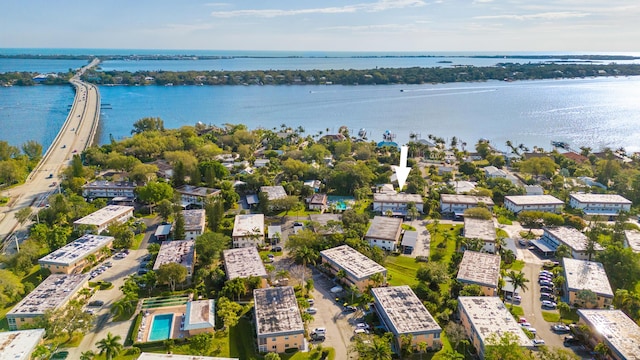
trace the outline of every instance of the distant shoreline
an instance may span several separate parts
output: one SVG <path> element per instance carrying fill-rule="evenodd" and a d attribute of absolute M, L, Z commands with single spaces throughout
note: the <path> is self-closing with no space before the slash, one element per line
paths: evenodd
<path fill-rule="evenodd" d="M 377 55 L 364 53 L 360 55 L 349 53 L 342 55 L 284 55 L 280 56 L 272 55 L 207 55 L 185 54 L 165 55 L 161 54 L 153 55 L 149 54 L 145 55 L 138 55 L 134 54 L 126 55 L 81 55 L 59 54 L 35 54 L 26 53 L 22 54 L 0 54 L 0 59 L 32 59 L 55 60 L 90 60 L 97 58 L 103 61 L 120 60 L 129 61 L 152 60 L 181 60 L 179 61 L 191 60 L 195 61 L 202 60 L 243 59 L 250 58 L 261 59 L 322 58 L 330 59 L 351 58 L 456 58 L 497 59 L 512 60 L 523 59 L 552 60 L 568 61 L 575 60 L 588 62 L 591 61 L 627 61 L 640 59 L 640 56 L 624 55 L 598 55 L 594 54 L 572 55 L 528 55 L 506 54 L 484 55 L 423 55 L 419 54 Z"/>

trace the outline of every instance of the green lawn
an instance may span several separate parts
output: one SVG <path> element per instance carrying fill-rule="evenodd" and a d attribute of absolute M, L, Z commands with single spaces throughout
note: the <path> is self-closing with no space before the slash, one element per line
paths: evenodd
<path fill-rule="evenodd" d="M 255 350 L 255 344 L 253 337 L 254 330 L 249 320 L 244 317 L 240 319 L 237 325 L 229 330 L 229 356 L 241 359 L 254 360 L 260 359 Z M 222 354 L 220 355 L 224 356 L 226 355 Z"/>
<path fill-rule="evenodd" d="M 434 225 L 430 223 L 427 227 L 431 235 L 430 250 L 430 260 L 441 262 L 448 266 L 451 260 L 451 258 L 456 249 L 456 242 L 455 240 L 463 225 L 459 225 L 439 224 L 436 229 Z M 450 233 L 450 240 L 445 243 L 445 234 Z"/>
<path fill-rule="evenodd" d="M 504 265 L 504 269 L 516 271 L 522 271 L 524 267 L 525 263 L 525 262 L 521 260 L 517 260 L 512 263 L 507 265 L 507 264 Z"/>
<path fill-rule="evenodd" d="M 514 305 L 512 308 L 510 303 L 506 306 L 510 309 L 510 311 L 514 316 L 519 317 L 523 316 L 524 314 L 523 308 L 520 306 Z"/>
<path fill-rule="evenodd" d="M 29 273 L 25 275 L 22 279 L 21 283 L 29 282 L 33 284 L 36 288 L 45 277 L 47 276 L 39 277 L 40 273 L 40 265 L 34 265 Z M 0 308 L 0 331 L 9 331 L 8 323 L 6 317 L 6 315 L 15 305 L 18 302 L 7 305 L 5 308 Z"/>
<path fill-rule="evenodd" d="M 385 261 L 385 266 L 387 270 L 389 284 L 393 286 L 404 285 L 414 286 L 418 284 L 418 280 L 416 278 L 416 273 L 421 264 L 414 259 L 410 257 L 400 255 L 398 256 L 388 256 Z"/>
<path fill-rule="evenodd" d="M 559 322 L 560 318 L 560 317 L 559 313 L 555 313 L 546 311 L 542 311 L 542 315 L 544 320 L 551 323 L 555 323 Z"/>
<path fill-rule="evenodd" d="M 141 233 L 134 236 L 134 239 L 132 244 L 131 249 L 139 249 L 140 246 L 144 238 L 145 233 Z"/>

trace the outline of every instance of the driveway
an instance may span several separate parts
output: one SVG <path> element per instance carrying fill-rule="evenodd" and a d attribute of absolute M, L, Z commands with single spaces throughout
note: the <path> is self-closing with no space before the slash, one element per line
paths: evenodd
<path fill-rule="evenodd" d="M 136 273 L 138 269 L 143 257 L 147 255 L 149 251 L 145 250 L 131 250 L 129 255 L 123 259 L 117 259 L 113 258 L 107 259 L 114 265 L 91 281 L 98 281 L 100 280 L 112 282 L 113 286 L 110 290 L 98 290 L 88 301 L 100 300 L 104 301 L 104 305 L 100 309 L 94 308 L 96 311 L 96 324 L 95 328 L 85 335 L 80 345 L 76 348 L 69 348 L 69 359 L 79 359 L 81 353 L 88 350 L 98 350 L 94 343 L 106 337 L 107 333 L 110 332 L 114 335 L 118 335 L 122 338 L 121 342 L 124 343 L 132 322 L 131 320 L 119 322 L 110 322 L 111 318 L 110 309 L 114 302 L 121 298 L 123 294 L 120 288 L 128 276 Z"/>
<path fill-rule="evenodd" d="M 427 221 L 423 220 L 414 220 L 407 223 L 415 228 L 417 232 L 417 238 L 416 245 L 414 250 L 411 254 L 405 255 L 407 256 L 415 258 L 418 256 L 422 256 L 428 259 L 430 254 L 430 235 L 427 229 L 426 230 Z"/>
<path fill-rule="evenodd" d="M 353 319 L 355 313 L 347 313 L 343 312 L 343 307 L 335 301 L 335 295 L 329 291 L 335 284 L 324 275 L 314 269 L 313 275 L 314 283 L 314 289 L 312 293 L 315 302 L 313 306 L 318 309 L 318 313 L 314 316 L 314 320 L 309 324 L 309 332 L 318 327 L 323 327 L 327 329 L 326 334 L 326 338 L 322 345 L 326 347 L 333 347 L 335 350 L 335 359 L 348 359 L 348 348 L 351 343 L 351 338 L 354 334 L 354 328 L 350 323 Z"/>

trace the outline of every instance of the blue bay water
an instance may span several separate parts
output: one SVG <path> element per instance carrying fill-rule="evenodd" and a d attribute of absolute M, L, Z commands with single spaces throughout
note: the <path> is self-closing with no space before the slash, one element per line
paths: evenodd
<path fill-rule="evenodd" d="M 308 134 L 316 134 L 320 131 L 336 132 L 340 126 L 345 125 L 355 134 L 362 127 L 370 133 L 369 138 L 380 142 L 385 129 L 395 133 L 400 143 L 407 142 L 412 131 L 426 138 L 429 133 L 447 138 L 456 136 L 471 145 L 481 138 L 488 138 L 500 148 L 508 140 L 526 145 L 548 148 L 551 140 L 568 141 L 573 147 L 588 146 L 597 149 L 606 146 L 639 150 L 640 133 L 640 78 L 599 78 L 597 79 L 468 83 L 436 85 L 342 86 L 244 86 L 198 87 L 189 86 L 159 87 L 100 87 L 103 102 L 111 104 L 113 109 L 103 110 L 101 143 L 107 141 L 110 133 L 116 138 L 129 135 L 132 122 L 146 116 L 162 117 L 167 127 L 177 127 L 202 122 L 207 124 L 242 123 L 250 127 L 279 128 L 282 123 L 292 127 L 303 126 Z"/>
<path fill-rule="evenodd" d="M 70 69 L 77 69 L 87 64 L 87 61 L 83 60 L 60 60 L 38 59 L 24 59 L 2 58 L 0 61 L 0 73 L 12 72 L 16 71 L 23 72 L 51 73 L 66 72 Z"/>

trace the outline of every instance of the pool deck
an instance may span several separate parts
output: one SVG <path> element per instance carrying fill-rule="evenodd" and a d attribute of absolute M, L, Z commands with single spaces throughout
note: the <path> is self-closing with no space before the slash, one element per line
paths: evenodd
<path fill-rule="evenodd" d="M 186 310 L 186 305 L 175 306 L 149 309 L 145 311 L 138 333 L 136 340 L 139 343 L 148 342 L 151 327 L 154 316 L 166 314 L 173 314 L 172 325 L 172 329 L 170 334 L 170 338 L 175 339 L 186 337 L 187 333 L 181 330 L 182 317 Z"/>

